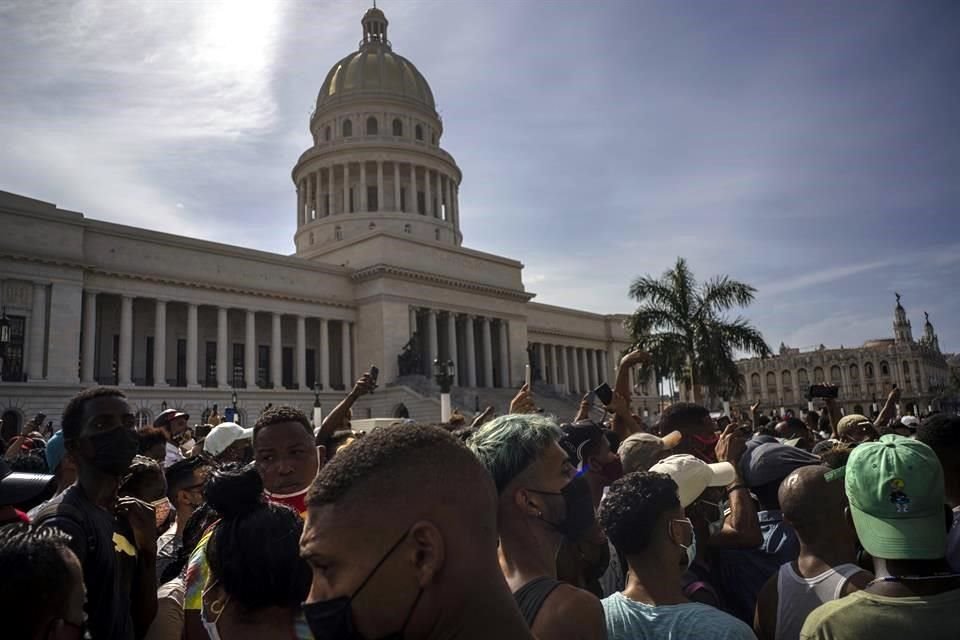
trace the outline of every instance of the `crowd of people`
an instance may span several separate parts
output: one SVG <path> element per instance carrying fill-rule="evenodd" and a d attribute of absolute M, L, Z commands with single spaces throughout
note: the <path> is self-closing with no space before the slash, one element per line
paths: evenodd
<path fill-rule="evenodd" d="M 294 407 L 268 407 L 250 428 L 228 421 L 190 427 L 189 416 L 173 408 L 158 415 L 152 427 L 138 429 L 123 391 L 107 387 L 86 388 L 66 404 L 56 433 L 36 421 L 8 444 L 0 463 L 0 603 L 5 611 L 0 638 L 112 639 L 375 638 L 705 639 L 822 640 L 960 637 L 960 416 L 897 416 L 896 389 L 878 416 L 842 415 L 834 401 L 804 416 L 764 416 L 756 404 L 748 412 L 715 418 L 701 405 L 676 401 L 649 425 L 630 408 L 629 370 L 648 356 L 634 351 L 623 358 L 603 420 L 592 420 L 590 397 L 571 420 L 543 415 L 529 386 L 522 386 L 504 416 L 486 410 L 469 423 L 461 416 L 440 425 L 404 423 L 363 433 L 350 429 L 351 405 L 377 384 L 366 374 L 319 426 Z"/>

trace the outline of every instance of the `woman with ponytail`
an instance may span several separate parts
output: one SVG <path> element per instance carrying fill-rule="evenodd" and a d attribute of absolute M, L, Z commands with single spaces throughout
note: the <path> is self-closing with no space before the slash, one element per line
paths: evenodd
<path fill-rule="evenodd" d="M 208 506 L 219 514 L 220 519 L 210 530 L 205 549 L 209 573 L 202 590 L 200 616 L 204 630 L 211 640 L 241 640 L 245 638 L 270 639 L 312 638 L 300 612 L 300 605 L 307 595 L 311 580 L 310 568 L 299 556 L 299 541 L 304 523 L 293 509 L 266 500 L 260 476 L 252 466 L 216 471 L 210 479 L 205 492 Z"/>

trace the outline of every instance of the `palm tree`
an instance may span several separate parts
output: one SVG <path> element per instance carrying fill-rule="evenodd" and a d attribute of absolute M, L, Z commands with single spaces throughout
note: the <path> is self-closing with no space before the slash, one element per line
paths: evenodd
<path fill-rule="evenodd" d="M 754 299 L 755 288 L 725 276 L 717 276 L 703 283 L 697 283 L 684 258 L 678 258 L 675 266 L 658 278 L 647 275 L 638 278 L 630 285 L 629 294 L 640 305 L 627 322 L 627 327 L 637 347 L 650 351 L 658 376 L 671 376 L 683 382 L 693 393 L 694 402 L 698 401 L 698 386 L 706 386 L 730 397 L 739 393 L 742 384 L 734 358 L 734 350 L 764 356 L 772 354 L 760 332 L 740 316 L 730 321 L 725 314 L 730 308 L 748 306 Z"/>

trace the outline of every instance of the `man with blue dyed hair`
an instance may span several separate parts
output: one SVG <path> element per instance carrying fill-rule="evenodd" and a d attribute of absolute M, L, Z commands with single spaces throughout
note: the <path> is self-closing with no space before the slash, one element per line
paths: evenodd
<path fill-rule="evenodd" d="M 578 541 L 594 524 L 594 512 L 590 488 L 583 477 L 574 479 L 575 471 L 567 452 L 558 444 L 564 434 L 553 420 L 536 414 L 508 414 L 483 425 L 468 441 L 468 445 L 494 479 L 499 498 L 497 520 L 500 539 L 499 560 L 506 580 L 528 625 L 537 637 L 546 640 L 553 638 L 601 639 L 606 637 L 602 608 L 598 599 L 590 593 L 559 581 L 557 577 L 556 558 L 563 539 Z"/>

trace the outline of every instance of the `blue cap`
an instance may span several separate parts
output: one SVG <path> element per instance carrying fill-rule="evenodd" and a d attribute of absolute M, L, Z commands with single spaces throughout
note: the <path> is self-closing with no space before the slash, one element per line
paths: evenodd
<path fill-rule="evenodd" d="M 63 432 L 61 429 L 55 433 L 46 444 L 45 455 L 47 466 L 50 472 L 53 473 L 63 458 L 65 453 L 65 446 Z"/>

